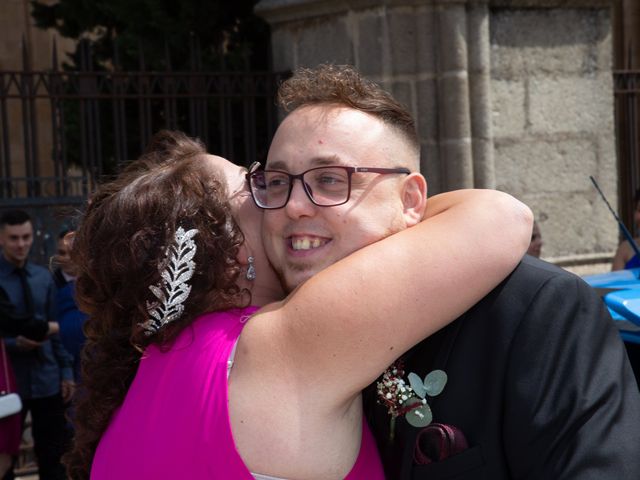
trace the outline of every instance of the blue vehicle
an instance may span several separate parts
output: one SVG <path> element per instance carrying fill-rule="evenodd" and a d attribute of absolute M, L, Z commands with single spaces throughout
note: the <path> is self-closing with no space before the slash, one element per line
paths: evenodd
<path fill-rule="evenodd" d="M 635 344 L 640 345 L 640 268 L 629 270 L 622 270 L 603 274 L 593 275 L 582 277 L 588 284 L 595 288 L 603 299 L 624 341 Z"/>
<path fill-rule="evenodd" d="M 625 343 L 626 350 L 637 380 L 640 386 L 640 277 L 640 268 L 634 269 L 617 271 L 604 274 L 586 276 L 582 278 L 599 293 L 610 313 L 612 318 L 620 333 L 621 337 Z"/>

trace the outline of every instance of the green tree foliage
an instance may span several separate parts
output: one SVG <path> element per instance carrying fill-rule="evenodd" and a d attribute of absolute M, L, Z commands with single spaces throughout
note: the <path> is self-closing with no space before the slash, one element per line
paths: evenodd
<path fill-rule="evenodd" d="M 230 70 L 240 70 L 248 67 L 254 70 L 266 70 L 268 66 L 269 33 L 267 24 L 252 13 L 257 0 L 61 0 L 51 5 L 44 0 L 32 0 L 32 15 L 38 27 L 55 29 L 64 37 L 75 39 L 85 38 L 90 42 L 93 62 L 96 67 L 109 68 L 116 63 L 116 49 L 119 68 L 126 70 L 140 68 L 139 51 L 144 52 L 145 69 L 158 70 L 168 69 L 167 55 L 173 70 L 224 68 Z M 195 61 L 189 54 L 189 46 L 196 41 L 201 47 L 201 54 Z M 66 67 L 78 67 L 80 54 L 76 49 Z"/>

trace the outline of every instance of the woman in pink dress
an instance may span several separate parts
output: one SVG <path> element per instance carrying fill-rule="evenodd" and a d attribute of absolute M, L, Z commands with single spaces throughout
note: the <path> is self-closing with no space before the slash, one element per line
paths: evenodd
<path fill-rule="evenodd" d="M 286 298 L 264 254 L 260 229 L 261 213 L 253 203 L 245 181 L 245 170 L 219 157 L 207 155 L 201 145 L 182 135 L 167 132 L 157 137 L 150 151 L 112 182 L 102 186 L 92 198 L 74 241 L 74 256 L 81 271 L 76 285 L 81 307 L 91 315 L 86 324 L 87 343 L 83 361 L 83 389 L 78 398 L 75 446 L 65 459 L 71 479 L 266 479 L 382 479 L 383 473 L 372 438 L 363 419 L 360 391 L 413 344 L 447 324 L 485 295 L 513 269 L 528 246 L 532 221 L 530 211 L 509 195 L 486 191 L 455 192 L 431 198 L 429 218 L 412 228 L 360 250 L 316 275 Z M 472 231 L 475 248 L 464 250 L 457 247 Z"/>
<path fill-rule="evenodd" d="M 12 458 L 18 454 L 21 434 L 21 417 L 19 412 L 17 413 L 0 419 L 0 479 L 8 471 L 12 463 Z M 6 353 L 4 343 L 0 337 L 0 393 L 10 393 L 16 391 L 16 385 L 14 375 Z"/>

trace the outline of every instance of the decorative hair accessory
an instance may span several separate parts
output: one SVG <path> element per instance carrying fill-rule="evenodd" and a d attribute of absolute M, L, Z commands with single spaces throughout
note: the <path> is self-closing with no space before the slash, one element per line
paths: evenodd
<path fill-rule="evenodd" d="M 246 273 L 246 279 L 251 281 L 255 280 L 256 276 L 256 272 L 254 262 L 255 260 L 253 256 L 249 256 L 248 259 L 248 267 Z"/>
<path fill-rule="evenodd" d="M 387 407 L 391 417 L 390 434 L 392 440 L 395 432 L 395 419 L 403 414 L 408 423 L 415 427 L 425 427 L 431 423 L 433 418 L 431 409 L 427 401 L 427 397 L 435 397 L 442 392 L 447 382 L 447 374 L 442 370 L 435 370 L 426 375 L 423 381 L 417 374 L 412 372 L 408 374 L 409 385 L 403 378 L 405 374 L 402 361 L 398 360 L 383 373 L 381 380 L 377 382 L 378 401 Z"/>
<path fill-rule="evenodd" d="M 165 255 L 167 259 L 166 265 L 160 272 L 162 279 L 158 284 L 149 286 L 150 290 L 159 301 L 153 302 L 147 302 L 147 310 L 151 318 L 140 324 L 144 329 L 146 335 L 152 335 L 169 322 L 177 320 L 182 314 L 184 310 L 184 302 L 190 294 L 191 286 L 187 283 L 192 277 L 195 270 L 195 263 L 193 259 L 196 252 L 196 246 L 193 238 L 198 232 L 197 228 L 186 231 L 180 227 L 176 230 L 174 243 L 167 248 Z"/>

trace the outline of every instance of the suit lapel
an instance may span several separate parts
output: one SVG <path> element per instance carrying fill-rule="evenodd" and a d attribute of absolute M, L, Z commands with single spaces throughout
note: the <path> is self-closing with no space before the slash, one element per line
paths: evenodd
<path fill-rule="evenodd" d="M 378 448 L 384 465 L 387 478 L 406 479 L 410 478 L 410 472 L 413 461 L 414 446 L 419 429 L 408 424 L 403 416 L 395 419 L 395 437 L 391 441 L 390 434 L 391 418 L 385 406 L 378 403 L 377 398 L 376 381 L 363 392 L 364 410 L 377 442 Z M 445 370 L 459 331 L 464 320 L 464 316 L 454 322 L 418 344 L 401 357 L 403 359 L 406 373 L 413 372 L 424 378 L 426 374 L 435 369 Z M 432 407 L 438 397 L 428 400 Z M 437 408 L 434 412 L 434 421 L 437 421 Z"/>

